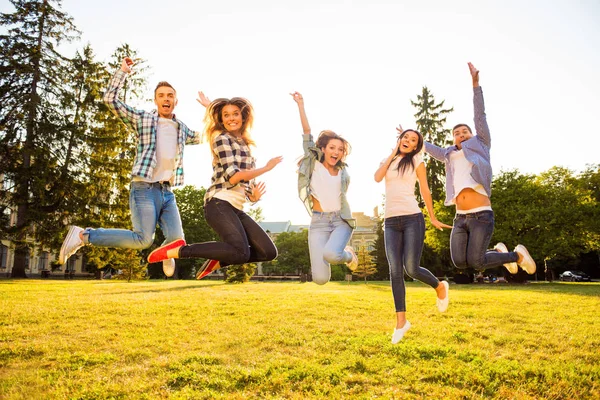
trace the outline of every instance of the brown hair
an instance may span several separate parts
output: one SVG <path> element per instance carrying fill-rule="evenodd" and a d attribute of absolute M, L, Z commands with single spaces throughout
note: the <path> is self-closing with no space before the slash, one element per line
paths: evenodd
<path fill-rule="evenodd" d="M 167 87 L 172 88 L 176 95 L 176 91 L 171 84 L 165 81 L 160 81 L 157 85 L 154 91 L 154 95 L 156 98 L 156 91 L 161 87 Z"/>
<path fill-rule="evenodd" d="M 413 160 L 413 157 L 417 154 L 422 150 L 424 144 L 424 140 L 422 134 L 416 130 L 410 129 L 405 130 L 399 135 L 398 140 L 399 141 L 404 137 L 407 132 L 415 132 L 418 136 L 418 140 L 417 147 L 411 152 L 403 156 L 399 163 L 398 162 L 397 170 L 403 175 L 408 168 L 414 169 L 415 168 Z M 398 157 L 402 153 L 399 148 L 394 158 Z"/>
<path fill-rule="evenodd" d="M 242 121 L 241 134 L 242 138 L 247 145 L 256 145 L 252 139 L 250 133 L 253 124 L 254 116 L 253 118 L 254 111 L 252 105 L 247 99 L 239 97 L 235 97 L 230 99 L 224 98 L 218 98 L 211 102 L 207 108 L 205 113 L 204 120 L 205 125 L 204 132 L 204 139 L 208 141 L 211 146 L 211 151 L 214 159 L 216 155 L 212 149 L 212 142 L 215 137 L 226 130 L 223 123 L 222 114 L 223 108 L 227 105 L 232 105 L 236 106 L 240 109 L 242 116 Z"/>
<path fill-rule="evenodd" d="M 343 155 L 336 165 L 339 168 L 341 168 L 342 164 L 345 160 L 345 158 L 349 155 L 351 151 L 351 147 L 347 140 L 330 130 L 324 130 L 320 132 L 320 133 L 315 144 L 320 150 L 326 147 L 330 141 L 335 139 L 341 141 L 343 146 Z"/>

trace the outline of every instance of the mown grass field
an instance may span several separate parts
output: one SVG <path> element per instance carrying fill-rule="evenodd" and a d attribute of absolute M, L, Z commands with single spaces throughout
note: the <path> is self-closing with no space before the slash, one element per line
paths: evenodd
<path fill-rule="evenodd" d="M 489 285 L 451 285 L 449 312 L 440 315 L 436 310 L 434 290 L 416 282 L 407 284 L 408 318 L 414 326 L 396 346 L 389 342 L 395 319 L 389 283 L 330 283 L 322 287 L 309 283 L 252 283 L 237 285 L 211 281 L 153 281 L 149 282 L 2 280 L 0 284 L 0 399 L 120 399 L 305 398 L 464 399 L 487 398 L 510 399 L 600 399 L 600 284 L 535 283 L 511 286 Z"/>

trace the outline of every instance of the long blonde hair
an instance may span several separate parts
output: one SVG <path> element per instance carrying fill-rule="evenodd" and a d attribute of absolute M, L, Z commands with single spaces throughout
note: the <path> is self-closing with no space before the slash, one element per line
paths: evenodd
<path fill-rule="evenodd" d="M 254 116 L 253 118 L 254 111 L 252 105 L 247 99 L 239 97 L 235 97 L 230 99 L 224 98 L 218 98 L 212 101 L 205 111 L 204 122 L 205 127 L 203 132 L 204 140 L 208 142 L 211 147 L 211 153 L 214 159 L 218 157 L 212 148 L 213 139 L 218 135 L 226 130 L 223 124 L 222 115 L 223 108 L 227 105 L 235 105 L 241 110 L 242 118 L 241 137 L 247 145 L 256 145 L 252 139 L 250 133 L 253 124 Z"/>

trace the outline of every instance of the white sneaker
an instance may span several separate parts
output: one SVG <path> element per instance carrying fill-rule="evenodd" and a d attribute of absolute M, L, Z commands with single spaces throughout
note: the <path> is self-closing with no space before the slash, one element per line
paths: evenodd
<path fill-rule="evenodd" d="M 518 266 L 516 262 L 513 262 L 509 263 L 503 264 L 508 271 L 512 274 L 516 274 L 518 271 Z M 495 245 L 494 250 L 495 250 L 502 253 L 508 253 L 508 250 L 505 244 L 501 242 L 500 242 Z"/>
<path fill-rule="evenodd" d="M 351 271 L 355 271 L 357 269 L 358 265 L 358 259 L 353 248 L 350 246 L 346 246 L 344 250 L 345 251 L 349 252 L 352 256 L 352 260 L 346 263 L 346 264 Z"/>
<path fill-rule="evenodd" d="M 439 312 L 444 312 L 447 310 L 449 303 L 449 285 L 447 281 L 441 281 L 441 285 L 442 284 L 445 286 L 446 290 L 446 295 L 444 299 L 442 299 L 436 298 L 436 302 L 437 306 Z"/>
<path fill-rule="evenodd" d="M 407 319 L 405 323 L 405 324 L 402 328 L 394 330 L 391 341 L 392 344 L 396 344 L 402 339 L 406 332 L 410 329 L 411 325 L 409 321 Z"/>
<path fill-rule="evenodd" d="M 175 271 L 176 264 L 175 263 L 175 259 L 171 258 L 162 261 L 163 267 L 163 273 L 164 273 L 166 277 L 171 277 L 174 275 Z"/>
<path fill-rule="evenodd" d="M 521 255 L 522 255 L 522 260 L 519 266 L 529 274 L 534 274 L 536 271 L 536 263 L 530 255 L 527 249 L 522 245 L 520 244 L 513 250 Z"/>
<path fill-rule="evenodd" d="M 85 229 L 75 226 L 70 226 L 69 230 L 61 247 L 58 260 L 59 264 L 64 265 L 68 258 L 72 255 L 80 248 L 84 246 L 84 242 L 79 238 L 79 233 Z"/>

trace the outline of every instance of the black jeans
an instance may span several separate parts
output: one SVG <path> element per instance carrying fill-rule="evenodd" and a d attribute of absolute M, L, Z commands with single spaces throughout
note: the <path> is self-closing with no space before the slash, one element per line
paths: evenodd
<path fill-rule="evenodd" d="M 218 260 L 222 267 L 233 264 L 242 264 L 252 262 L 270 261 L 277 257 L 277 250 L 273 242 L 262 228 L 249 216 L 244 212 L 232 206 L 229 202 L 212 197 L 204 207 L 206 221 L 221 238 L 221 242 L 207 242 L 187 245 L 180 248 L 179 258 L 204 258 Z"/>

